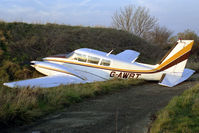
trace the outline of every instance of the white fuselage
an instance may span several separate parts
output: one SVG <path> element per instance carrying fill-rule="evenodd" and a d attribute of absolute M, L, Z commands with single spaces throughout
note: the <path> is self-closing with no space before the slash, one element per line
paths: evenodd
<path fill-rule="evenodd" d="M 112 58 L 108 56 L 104 56 L 96 55 L 88 53 L 83 54 L 99 58 L 99 62 L 97 63 L 88 62 L 88 58 L 85 62 L 82 61 L 74 60 L 74 58 L 65 58 L 57 56 L 53 57 L 48 57 L 44 58 L 44 61 L 47 65 L 47 66 L 42 67 L 41 66 L 41 65 L 34 66 L 38 71 L 46 75 L 48 75 L 61 74 L 63 70 L 59 71 L 60 67 L 56 68 L 56 65 L 65 67 L 66 69 L 65 71 L 69 73 L 74 73 L 70 71 L 75 71 L 79 77 L 83 77 L 88 80 L 92 82 L 93 81 L 99 81 L 98 77 L 105 80 L 113 78 L 118 78 L 125 79 L 132 78 L 136 79 L 155 80 L 160 80 L 160 77 L 161 79 L 163 72 L 149 73 L 143 71 L 147 70 L 145 71 L 151 70 L 155 68 L 155 65 L 151 65 L 143 64 L 135 62 L 132 63 L 126 62 Z M 101 64 L 103 59 L 106 60 L 110 61 L 110 64 L 105 66 Z M 47 63 L 51 63 L 55 65 L 51 68 L 53 66 L 48 66 L 48 65 Z"/>

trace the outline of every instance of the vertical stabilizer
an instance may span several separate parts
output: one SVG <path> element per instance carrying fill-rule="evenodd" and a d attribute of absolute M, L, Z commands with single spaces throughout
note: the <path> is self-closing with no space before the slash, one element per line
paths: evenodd
<path fill-rule="evenodd" d="M 182 75 L 183 72 L 187 62 L 189 56 L 194 42 L 193 40 L 179 40 L 175 46 L 167 53 L 165 57 L 161 60 L 160 65 L 165 64 L 170 64 L 170 66 L 168 66 L 168 68 L 164 71 L 174 73 L 178 73 Z"/>

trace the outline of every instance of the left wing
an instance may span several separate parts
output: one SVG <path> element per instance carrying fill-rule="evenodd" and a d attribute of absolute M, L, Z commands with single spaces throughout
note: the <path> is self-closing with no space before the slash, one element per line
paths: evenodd
<path fill-rule="evenodd" d="M 68 74 L 64 74 L 48 76 L 38 78 L 23 80 L 14 82 L 6 83 L 2 84 L 4 85 L 13 88 L 17 87 L 21 88 L 25 87 L 36 88 L 44 88 L 55 87 L 61 85 L 74 84 L 83 83 L 99 81 L 103 81 L 107 79 L 102 78 L 92 74 L 84 72 L 84 73 L 87 78 L 87 79 L 84 80 L 78 77 Z"/>
<path fill-rule="evenodd" d="M 25 80 L 17 81 L 16 82 L 4 83 L 3 85 L 13 88 L 18 87 L 26 87 L 35 88 L 39 87 L 44 88 L 55 87 L 60 85 L 63 84 L 63 85 L 77 83 L 83 83 L 87 82 L 79 78 L 72 75 L 68 75 L 64 74 L 65 75 L 58 75 L 48 76 L 37 78 Z"/>
<path fill-rule="evenodd" d="M 48 76 L 37 78 L 31 79 L 18 81 L 14 82 L 6 83 L 2 84 L 4 85 L 12 88 L 17 87 L 28 87 L 33 88 L 38 87 L 45 88 L 54 87 L 58 86 L 62 84 L 64 85 L 71 84 L 84 83 L 91 82 L 108 80 L 105 78 L 100 76 L 103 72 L 101 71 L 97 73 L 99 74 L 83 71 L 77 70 L 70 68 L 66 68 L 65 66 L 48 62 L 34 61 L 30 62 L 34 65 L 31 66 L 35 67 L 39 72 L 42 68 L 42 70 L 49 70 L 52 72 L 46 72 L 46 75 L 50 75 Z"/>
<path fill-rule="evenodd" d="M 121 60 L 128 62 L 133 62 L 137 59 L 140 54 L 139 52 L 132 50 L 126 50 L 116 55 L 116 57 L 120 59 Z"/>

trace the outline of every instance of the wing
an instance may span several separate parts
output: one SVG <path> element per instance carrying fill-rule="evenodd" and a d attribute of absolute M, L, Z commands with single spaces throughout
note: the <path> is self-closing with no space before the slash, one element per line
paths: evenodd
<path fill-rule="evenodd" d="M 139 52 L 131 50 L 126 50 L 116 55 L 116 57 L 120 59 L 121 60 L 129 62 L 133 62 L 137 59 L 140 54 Z"/>
<path fill-rule="evenodd" d="M 13 88 L 17 87 L 21 88 L 25 87 L 36 88 L 40 87 L 41 88 L 47 88 L 54 87 L 64 84 L 62 85 L 72 84 L 85 83 L 98 81 L 102 81 L 107 80 L 103 78 L 93 74 L 85 72 L 82 72 L 80 73 L 85 75 L 83 76 L 87 78 L 84 81 L 83 78 L 80 78 L 73 75 L 68 74 L 64 74 L 48 76 L 37 78 L 25 80 L 17 81 L 16 82 L 4 83 L 3 85 Z"/>
<path fill-rule="evenodd" d="M 77 77 L 70 75 L 56 75 L 52 76 L 48 76 L 37 78 L 25 80 L 17 81 L 16 82 L 4 83 L 4 85 L 12 88 L 17 87 L 28 87 L 32 88 L 37 87 L 46 88 L 59 86 L 59 85 L 63 84 L 66 85 L 64 84 L 80 83 L 85 83 L 85 81 Z"/>

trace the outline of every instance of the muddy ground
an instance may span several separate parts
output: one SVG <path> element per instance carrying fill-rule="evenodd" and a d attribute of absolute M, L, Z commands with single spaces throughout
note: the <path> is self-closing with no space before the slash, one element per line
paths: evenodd
<path fill-rule="evenodd" d="M 92 99 L 88 99 L 83 102 L 76 104 L 64 109 L 60 112 L 55 113 L 42 119 L 31 125 L 14 129 L 11 129 L 7 132 L 13 132 L 44 133 L 105 133 L 146 133 L 151 122 L 150 118 L 154 114 L 168 104 L 169 100 L 173 97 L 180 94 L 185 90 L 191 87 L 197 83 L 196 78 L 199 75 L 196 75 L 190 79 L 190 80 L 172 88 L 164 87 L 157 84 L 157 82 L 148 82 L 141 85 L 136 86 L 126 89 L 122 89 L 116 92 L 102 96 L 97 97 Z"/>

